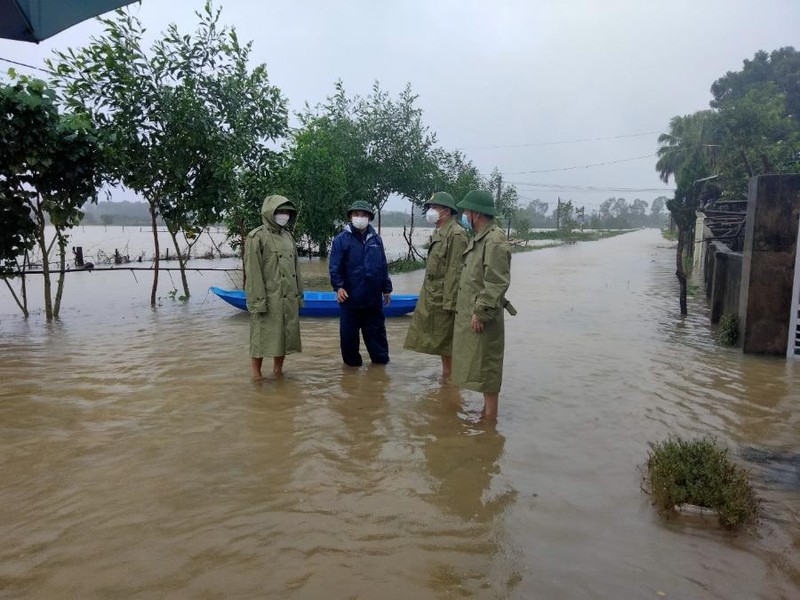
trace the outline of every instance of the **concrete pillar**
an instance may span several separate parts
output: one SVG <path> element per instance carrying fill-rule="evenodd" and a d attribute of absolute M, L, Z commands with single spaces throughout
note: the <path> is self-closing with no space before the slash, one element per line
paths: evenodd
<path fill-rule="evenodd" d="M 800 175 L 762 175 L 750 179 L 749 189 L 739 306 L 739 313 L 743 352 L 786 356 L 791 302 L 792 298 L 798 224 L 800 216 Z"/>

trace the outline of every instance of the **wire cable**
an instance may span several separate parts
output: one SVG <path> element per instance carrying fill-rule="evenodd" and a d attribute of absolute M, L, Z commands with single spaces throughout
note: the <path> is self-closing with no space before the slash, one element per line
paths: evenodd
<path fill-rule="evenodd" d="M 0 57 L 0 61 L 2 61 L 19 66 L 25 67 L 31 69 L 41 71 L 49 74 L 49 72 L 45 69 L 24 63 L 16 61 L 2 57 Z"/>
<path fill-rule="evenodd" d="M 502 175 L 536 174 L 573 170 L 580 169 L 585 169 L 595 167 L 634 161 L 655 157 L 655 153 L 646 155 L 612 161 L 582 165 L 551 169 L 508 172 L 503 172 Z"/>
<path fill-rule="evenodd" d="M 462 150 L 489 149 L 511 148 L 536 147 L 567 144 L 582 143 L 638 137 L 649 135 L 657 135 L 663 132 L 658 131 L 649 131 L 637 133 L 612 136 L 568 140 L 544 142 L 517 144 L 477 146 L 466 146 L 456 147 L 453 149 Z"/>

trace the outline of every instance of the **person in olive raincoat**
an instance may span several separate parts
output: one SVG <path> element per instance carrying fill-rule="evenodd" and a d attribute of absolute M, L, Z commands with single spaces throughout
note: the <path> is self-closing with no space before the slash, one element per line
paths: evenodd
<path fill-rule="evenodd" d="M 340 346 L 343 362 L 350 366 L 360 366 L 363 360 L 359 352 L 359 333 L 362 334 L 371 362 L 378 364 L 389 363 L 389 350 L 382 305 L 390 303 L 392 288 L 383 242 L 369 222 L 374 218 L 374 210 L 370 204 L 364 201 L 356 201 L 346 210 L 350 223 L 333 239 L 329 262 L 329 270 L 331 285 L 336 293 L 340 309 Z"/>
<path fill-rule="evenodd" d="M 261 368 L 264 357 L 273 357 L 273 374 L 281 376 L 285 355 L 301 351 L 301 341 L 299 321 L 299 310 L 303 304 L 303 289 L 298 263 L 295 240 L 290 229 L 296 219 L 296 209 L 293 203 L 283 196 L 271 195 L 264 200 L 261 211 L 263 224 L 250 232 L 245 241 L 246 300 L 247 308 L 251 315 L 250 336 L 250 352 L 253 378 L 262 378 Z"/>
<path fill-rule="evenodd" d="M 456 205 L 463 210 L 462 222 L 475 232 L 464 253 L 464 265 L 460 275 L 453 340 L 453 382 L 458 386 L 484 393 L 483 417 L 489 420 L 496 419 L 504 356 L 504 307 L 512 315 L 517 313 L 505 297 L 510 281 L 511 250 L 507 238 L 494 219 L 497 213 L 491 192 L 472 190 Z"/>
<path fill-rule="evenodd" d="M 445 192 L 436 192 L 424 206 L 426 220 L 437 226 L 431 236 L 427 255 L 425 276 L 404 345 L 408 349 L 423 353 L 441 356 L 443 381 L 451 378 L 452 363 L 453 331 L 459 278 L 463 262 L 463 253 L 468 243 L 466 231 L 455 218 L 457 208 L 451 195 Z"/>

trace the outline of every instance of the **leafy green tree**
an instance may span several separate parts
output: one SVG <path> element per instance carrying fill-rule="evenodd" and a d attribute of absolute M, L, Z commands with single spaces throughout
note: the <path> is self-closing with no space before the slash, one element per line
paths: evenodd
<path fill-rule="evenodd" d="M 199 21 L 195 33 L 182 36 L 173 24 L 148 54 L 143 47 L 144 29 L 136 18 L 120 9 L 112 18 L 101 19 L 106 31 L 83 49 L 57 53 L 58 63 L 49 64 L 55 80 L 72 108 L 94 117 L 107 140 L 108 178 L 139 193 L 149 203 L 153 233 L 155 270 L 150 303 L 156 305 L 160 252 L 156 226 L 160 215 L 169 230 L 179 260 L 185 297 L 190 295 L 177 235 L 183 234 L 188 247 L 204 227 L 219 220 L 227 209 L 237 216 L 253 190 L 263 183 L 268 142 L 284 134 L 287 126 L 286 104 L 278 89 L 269 85 L 264 65 L 248 71 L 250 45 L 241 46 L 234 31 L 219 25 L 220 13 L 209 0 L 197 14 Z"/>
<path fill-rule="evenodd" d="M 299 203 L 300 212 L 295 231 L 302 238 L 319 249 L 321 255 L 327 255 L 331 240 L 338 232 L 344 220 L 347 206 L 355 199 L 368 197 L 366 178 L 360 168 L 365 162 L 365 146 L 356 112 L 357 98 L 349 98 L 341 81 L 335 83 L 335 92 L 322 103 L 298 115 L 301 125 L 294 133 L 288 149 L 286 166 L 282 176 L 283 185 L 290 197 Z"/>
<path fill-rule="evenodd" d="M 20 254 L 25 254 L 35 243 L 41 254 L 46 319 L 51 320 L 59 316 L 66 268 L 66 249 L 69 237 L 68 230 L 79 223 L 83 214 L 80 209 L 88 201 L 95 201 L 101 183 L 99 142 L 91 122 L 80 116 L 59 114 L 55 93 L 41 80 L 21 78 L 17 83 L 0 87 L 0 172 L 0 197 L 2 204 L 2 275 L 24 315 L 28 315 L 23 273 L 22 297 L 17 296 L 7 280 L 19 266 L 17 261 Z M 57 258 L 58 274 L 55 296 L 52 289 L 52 258 Z M 45 233 L 49 221 L 55 231 L 53 238 L 48 240 Z"/>
<path fill-rule="evenodd" d="M 773 83 L 766 83 L 762 87 L 749 89 L 740 97 L 720 102 L 715 118 L 718 129 L 714 169 L 718 177 L 717 183 L 726 196 L 736 198 L 746 197 L 749 177 L 758 174 L 793 172 L 797 170 L 797 161 L 800 150 L 800 129 L 795 116 L 788 113 L 786 97 Z"/>
<path fill-rule="evenodd" d="M 301 208 L 297 231 L 319 248 L 320 254 L 327 255 L 331 239 L 335 236 L 344 217 L 349 200 L 348 175 L 348 157 L 353 151 L 351 144 L 355 141 L 352 123 L 346 120 L 337 122 L 327 117 L 316 117 L 306 121 L 305 126 L 295 134 L 289 154 L 289 163 L 285 174 L 290 196 L 298 201 Z"/>
<path fill-rule="evenodd" d="M 574 207 L 572 201 L 560 201 L 556 211 L 556 213 L 558 228 L 563 231 L 569 231 L 575 228 L 576 224 L 574 216 Z"/>
<path fill-rule="evenodd" d="M 381 210 L 392 193 L 399 194 L 418 204 L 434 191 L 436 163 L 431 154 L 437 137 L 422 120 L 423 111 L 416 106 L 417 95 L 413 93 L 410 84 L 401 92 L 397 100 L 393 100 L 375 81 L 371 94 L 355 104 L 355 113 L 364 150 L 364 154 L 355 166 L 368 196 L 367 199 L 378 209 L 378 230 L 381 224 Z"/>
<path fill-rule="evenodd" d="M 434 186 L 436 191 L 444 191 L 450 193 L 457 203 L 471 190 L 479 189 L 482 184 L 482 178 L 480 172 L 464 154 L 459 151 L 447 151 L 436 147 L 432 152 L 434 160 L 438 166 Z"/>

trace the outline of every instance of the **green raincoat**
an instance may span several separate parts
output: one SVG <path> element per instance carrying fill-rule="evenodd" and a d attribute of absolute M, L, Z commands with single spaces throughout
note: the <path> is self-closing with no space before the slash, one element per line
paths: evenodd
<path fill-rule="evenodd" d="M 460 272 L 463 264 L 463 253 L 467 245 L 467 234 L 455 218 L 451 218 L 441 228 L 437 228 L 431 236 L 426 263 L 425 277 L 404 344 L 404 348 L 428 354 L 448 356 L 452 355 L 453 330 Z"/>
<path fill-rule="evenodd" d="M 245 287 L 247 308 L 251 315 L 250 338 L 250 356 L 254 358 L 275 357 L 301 351 L 301 341 L 299 321 L 299 310 L 303 302 L 303 291 L 294 236 L 289 230 L 276 224 L 274 214 L 278 207 L 288 205 L 293 211 L 288 228 L 296 218 L 295 206 L 285 197 L 274 195 L 266 198 L 261 211 L 263 224 L 250 232 L 246 238 L 245 255 L 246 283 Z"/>
<path fill-rule="evenodd" d="M 510 314 L 515 314 L 514 310 L 506 300 L 505 295 L 510 283 L 511 250 L 506 236 L 493 220 L 471 239 L 464 253 L 464 265 L 460 277 L 453 337 L 453 364 L 452 381 L 458 386 L 484 393 L 499 393 L 501 387 L 504 352 L 504 308 L 509 307 Z M 471 320 L 474 313 L 484 326 L 482 333 L 475 333 L 471 327 Z"/>

